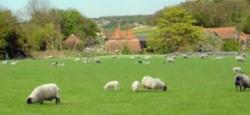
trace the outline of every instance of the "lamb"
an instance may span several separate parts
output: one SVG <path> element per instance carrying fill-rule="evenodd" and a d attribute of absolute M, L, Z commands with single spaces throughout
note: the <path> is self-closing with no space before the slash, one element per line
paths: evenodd
<path fill-rule="evenodd" d="M 241 91 L 242 91 L 242 87 L 244 91 L 245 89 L 250 87 L 250 79 L 247 75 L 243 74 L 238 74 L 237 76 L 236 74 L 235 80 L 235 84 L 236 90 L 237 91 L 239 86 L 240 90 Z"/>
<path fill-rule="evenodd" d="M 236 73 L 244 73 L 241 68 L 242 67 L 233 67 L 233 72 Z"/>
<path fill-rule="evenodd" d="M 131 87 L 133 92 L 135 92 L 139 91 L 140 85 L 139 81 L 135 81 L 133 82 Z"/>
<path fill-rule="evenodd" d="M 167 90 L 167 87 L 160 79 L 151 77 L 152 76 L 144 76 L 142 80 L 142 86 L 147 89 L 151 89 L 165 91 Z"/>
<path fill-rule="evenodd" d="M 60 103 L 59 91 L 59 87 L 54 83 L 50 83 L 48 84 L 44 84 L 37 87 L 36 87 L 28 97 L 27 100 L 27 104 L 39 103 L 42 104 L 44 103 L 42 102 L 47 100 L 50 101 L 54 99 L 56 100 L 55 103 L 58 104 Z"/>
<path fill-rule="evenodd" d="M 235 58 L 237 62 L 244 62 L 245 60 L 246 59 L 242 56 L 236 56 Z"/>
<path fill-rule="evenodd" d="M 111 81 L 105 84 L 107 85 L 104 86 L 104 90 L 109 90 L 118 91 L 120 86 L 120 83 L 117 81 Z"/>

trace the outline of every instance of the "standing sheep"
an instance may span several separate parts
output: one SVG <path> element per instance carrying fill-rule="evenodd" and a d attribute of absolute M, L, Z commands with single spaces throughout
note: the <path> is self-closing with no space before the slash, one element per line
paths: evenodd
<path fill-rule="evenodd" d="M 104 86 L 104 90 L 111 90 L 118 91 L 120 86 L 120 83 L 117 81 L 111 81 L 109 82 Z"/>
<path fill-rule="evenodd" d="M 139 91 L 140 85 L 139 81 L 135 81 L 133 82 L 131 87 L 133 92 L 135 92 Z"/>
<path fill-rule="evenodd" d="M 27 104 L 39 103 L 42 104 L 44 103 L 42 102 L 47 100 L 50 101 L 54 99 L 57 101 L 54 103 L 58 104 L 60 103 L 59 90 L 58 86 L 57 85 L 53 83 L 48 83 L 50 84 L 39 85 L 41 86 L 36 87 L 28 97 L 27 100 Z"/>
<path fill-rule="evenodd" d="M 236 74 L 235 81 L 235 86 L 237 91 L 239 86 L 240 90 L 241 91 L 242 91 L 242 87 L 244 91 L 245 89 L 250 87 L 250 78 L 246 75 L 242 74 L 238 74 L 237 76 Z"/>
<path fill-rule="evenodd" d="M 142 80 L 142 86 L 147 89 L 151 89 L 158 90 L 166 91 L 167 89 L 167 87 L 160 79 L 156 78 L 156 79 L 150 76 L 144 76 Z"/>
<path fill-rule="evenodd" d="M 236 56 L 235 59 L 237 62 L 245 62 L 245 58 L 242 56 Z"/>

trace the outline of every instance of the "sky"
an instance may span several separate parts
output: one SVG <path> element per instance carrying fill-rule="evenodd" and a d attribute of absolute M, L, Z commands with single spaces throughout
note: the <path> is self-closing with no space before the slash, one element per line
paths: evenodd
<path fill-rule="evenodd" d="M 152 14 L 157 11 L 167 6 L 170 6 L 178 4 L 185 1 L 186 0 L 49 0 L 52 6 L 52 7 L 56 7 L 62 9 L 67 9 L 71 8 L 79 10 L 82 14 L 86 16 L 91 18 L 95 18 L 103 16 L 107 16 L 126 15 L 149 14 Z M 20 11 L 24 11 L 25 8 L 29 0 L 0 0 L 0 7 L 10 9 L 15 13 L 17 13 Z"/>

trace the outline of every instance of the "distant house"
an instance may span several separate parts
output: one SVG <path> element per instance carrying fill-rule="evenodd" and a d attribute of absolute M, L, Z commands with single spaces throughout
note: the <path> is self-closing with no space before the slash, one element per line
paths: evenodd
<path fill-rule="evenodd" d="M 218 28 L 207 28 L 203 29 L 205 30 L 205 32 L 211 33 L 215 35 L 221 39 L 224 40 L 235 40 L 236 42 L 240 42 L 242 45 L 242 47 L 245 47 L 247 43 L 248 44 L 250 41 L 250 35 L 244 33 L 239 31 L 237 31 L 236 27 L 220 27 Z"/>
<path fill-rule="evenodd" d="M 72 34 L 67 38 L 65 39 L 63 43 L 64 43 L 64 47 L 65 46 L 68 48 L 72 49 L 76 49 L 77 45 L 78 45 L 83 42 L 82 41 L 82 40 L 73 34 Z"/>
<path fill-rule="evenodd" d="M 106 49 L 107 51 L 112 53 L 113 51 L 113 53 L 119 51 L 119 52 L 123 50 L 125 49 L 123 48 L 127 48 L 133 53 L 137 53 L 141 51 L 142 51 L 142 49 L 140 41 L 137 37 L 133 34 L 132 29 L 129 29 L 125 31 L 120 30 L 120 27 L 117 27 L 114 31 L 110 37 L 106 42 Z"/>

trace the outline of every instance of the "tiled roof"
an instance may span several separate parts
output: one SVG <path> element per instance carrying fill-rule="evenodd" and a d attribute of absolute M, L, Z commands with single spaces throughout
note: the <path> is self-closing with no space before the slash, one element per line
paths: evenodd
<path fill-rule="evenodd" d="M 221 27 L 219 28 L 205 28 L 204 30 L 207 32 L 214 33 L 215 34 L 222 39 L 233 39 L 237 37 L 237 29 L 234 27 Z"/>
<path fill-rule="evenodd" d="M 65 44 L 77 44 L 82 42 L 80 38 L 79 38 L 73 34 L 70 35 L 72 36 L 70 36 L 65 40 L 64 41 Z"/>

